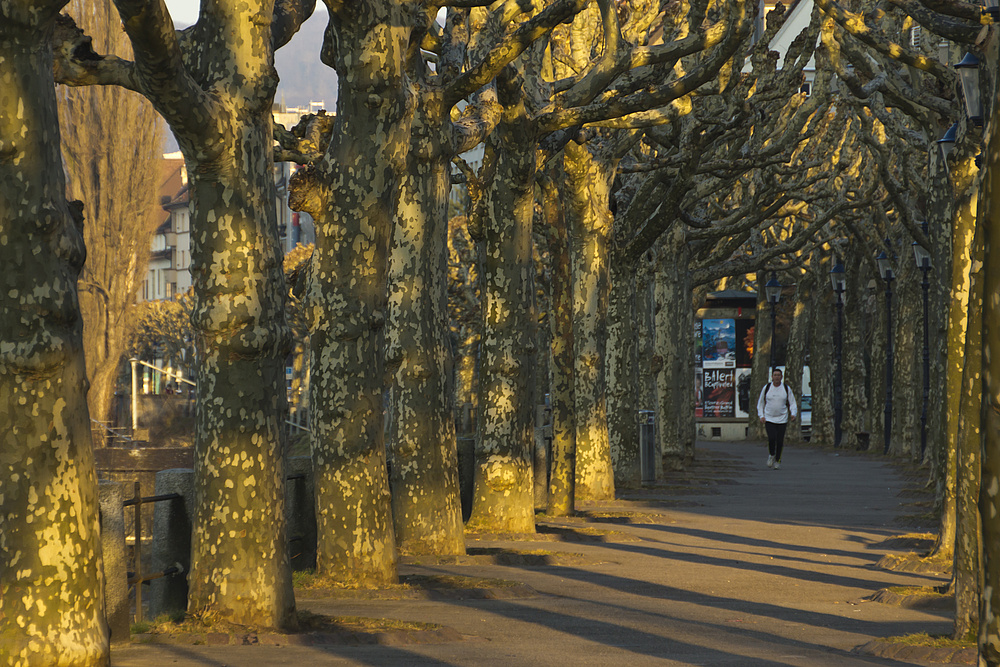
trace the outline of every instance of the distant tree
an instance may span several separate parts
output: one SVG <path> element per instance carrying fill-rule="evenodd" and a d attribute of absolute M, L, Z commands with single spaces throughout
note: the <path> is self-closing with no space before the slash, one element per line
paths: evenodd
<path fill-rule="evenodd" d="M 170 299 L 143 302 L 135 305 L 132 317 L 134 321 L 128 343 L 127 351 L 129 356 L 144 359 L 162 358 L 170 361 L 175 367 L 194 368 L 194 332 L 191 326 L 191 318 L 194 302 L 193 290 L 189 290 Z"/>
<path fill-rule="evenodd" d="M 108 634 L 104 608 L 97 489 L 87 404 L 81 321 L 76 286 L 85 255 L 80 210 L 68 203 L 59 146 L 59 131 L 50 36 L 64 0 L 26 0 L 0 3 L 0 268 L 0 438 L 0 661 L 7 665 L 108 665 Z"/>
<path fill-rule="evenodd" d="M 85 244 L 88 256 L 79 280 L 80 304 L 84 325 L 84 349 L 90 389 L 88 395 L 91 417 L 102 422 L 108 418 L 121 359 L 135 322 L 135 298 L 143 280 L 149 260 L 149 243 L 153 233 L 159 172 L 157 159 L 162 139 L 160 121 L 151 104 L 139 95 L 115 86 L 58 88 L 62 142 L 69 197 L 83 202 Z M 72 0 L 68 10 L 80 27 L 90 35 L 99 51 L 130 54 L 128 40 L 110 0 Z"/>

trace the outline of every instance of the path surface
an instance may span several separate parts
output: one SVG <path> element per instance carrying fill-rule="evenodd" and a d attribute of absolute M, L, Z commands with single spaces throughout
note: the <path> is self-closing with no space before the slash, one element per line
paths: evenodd
<path fill-rule="evenodd" d="M 946 633 L 952 625 L 945 612 L 910 610 L 857 600 L 885 586 L 941 583 L 939 578 L 873 569 L 886 538 L 914 530 L 903 518 L 915 512 L 913 495 L 921 480 L 905 480 L 889 465 L 877 459 L 817 449 L 788 447 L 780 472 L 765 468 L 766 448 L 752 443 L 699 443 L 699 461 L 686 482 L 682 477 L 589 510 L 642 513 L 651 523 L 565 522 L 569 530 L 586 526 L 617 532 L 616 542 L 469 542 L 469 548 L 541 549 L 575 554 L 568 564 L 533 567 L 484 564 L 406 565 L 401 572 L 499 578 L 526 583 L 540 594 L 516 599 L 442 600 L 337 600 L 320 597 L 300 600 L 299 607 L 326 614 L 394 618 L 443 624 L 467 636 L 464 641 L 396 646 L 306 646 L 262 647 L 136 645 L 115 651 L 112 665 L 476 665 L 788 665 L 823 666 L 916 664 L 852 654 L 850 650 L 874 638 L 919 632 Z"/>

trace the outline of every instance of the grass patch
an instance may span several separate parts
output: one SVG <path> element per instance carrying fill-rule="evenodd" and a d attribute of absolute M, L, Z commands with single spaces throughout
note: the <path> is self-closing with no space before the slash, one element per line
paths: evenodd
<path fill-rule="evenodd" d="M 139 623 L 135 623 L 130 626 L 131 634 L 137 634 L 154 633 L 168 631 L 170 627 L 181 623 L 185 620 L 186 615 L 183 611 L 172 614 L 161 614 L 156 619 L 150 620 L 145 620 Z"/>
<path fill-rule="evenodd" d="M 899 587 L 889 587 L 887 590 L 898 595 L 903 596 L 940 597 L 939 598 L 951 597 L 950 594 L 946 594 L 939 591 L 934 587 L 897 586 Z"/>
<path fill-rule="evenodd" d="M 884 641 L 899 644 L 915 646 L 922 646 L 934 648 L 952 648 L 957 649 L 968 648 L 976 645 L 975 631 L 971 631 L 965 638 L 958 640 L 952 638 L 946 635 L 931 635 L 927 633 L 923 633 L 894 637 L 885 638 Z"/>
<path fill-rule="evenodd" d="M 358 617 L 351 616 L 337 617 L 327 616 L 306 611 L 298 611 L 297 614 L 299 622 L 300 632 L 312 632 L 316 631 L 329 632 L 344 631 L 359 632 L 377 632 L 393 630 L 410 631 L 424 631 L 441 629 L 443 626 L 437 624 L 429 623 L 402 621 L 394 619 Z"/>
<path fill-rule="evenodd" d="M 519 582 L 500 579 L 470 577 L 458 575 L 406 575 L 400 577 L 402 585 L 419 588 L 461 590 L 475 588 L 513 588 L 524 585 Z"/>
<path fill-rule="evenodd" d="M 144 622 L 133 623 L 130 628 L 131 634 L 141 634 L 148 633 L 152 627 L 152 623 L 146 621 L 142 621 Z"/>
<path fill-rule="evenodd" d="M 344 581 L 331 576 L 318 573 L 312 570 L 293 572 L 293 588 L 304 590 L 356 590 L 360 589 L 383 590 L 405 590 L 409 587 L 404 584 L 387 584 L 381 583 L 376 585 L 363 581 Z"/>

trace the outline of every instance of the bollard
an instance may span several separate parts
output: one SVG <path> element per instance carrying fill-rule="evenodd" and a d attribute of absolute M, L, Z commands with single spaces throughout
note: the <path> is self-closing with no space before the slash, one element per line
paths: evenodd
<path fill-rule="evenodd" d="M 289 457 L 286 462 L 285 509 L 290 561 L 292 569 L 296 571 L 315 569 L 317 553 L 317 527 L 315 511 L 315 492 L 312 462 L 309 456 Z"/>
<path fill-rule="evenodd" d="M 652 483 L 656 481 L 655 432 L 655 412 L 650 410 L 641 410 L 638 412 L 639 426 L 640 461 L 642 483 Z"/>
<path fill-rule="evenodd" d="M 106 615 L 110 633 L 111 645 L 128 644 L 130 640 L 130 604 L 128 592 L 127 560 L 125 546 L 125 525 L 123 505 L 127 492 L 125 483 L 118 482 L 100 481 L 99 489 L 101 540 L 105 583 L 105 599 Z"/>
<path fill-rule="evenodd" d="M 179 564 L 183 571 L 156 579 L 151 582 L 151 619 L 163 614 L 171 615 L 186 612 L 188 591 L 187 574 L 190 568 L 192 521 L 194 514 L 194 471 L 190 469 L 172 469 L 156 472 L 155 495 L 179 494 L 182 498 L 155 503 L 153 525 L 151 565 L 152 572 L 162 572 Z"/>

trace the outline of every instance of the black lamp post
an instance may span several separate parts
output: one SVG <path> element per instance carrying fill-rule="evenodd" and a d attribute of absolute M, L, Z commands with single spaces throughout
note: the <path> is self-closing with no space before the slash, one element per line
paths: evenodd
<path fill-rule="evenodd" d="M 893 351 L 892 316 L 892 283 L 894 276 L 890 263 L 890 258 L 883 250 L 876 258 L 880 274 L 886 285 L 885 297 L 886 301 L 886 390 L 884 428 L 884 454 L 888 453 L 890 446 L 892 417 Z"/>
<path fill-rule="evenodd" d="M 771 307 L 771 320 L 770 367 L 769 372 L 773 373 L 774 369 L 775 351 L 776 307 L 780 299 L 782 286 L 776 279 L 776 273 L 772 271 L 771 278 L 765 285 L 765 292 L 767 300 Z"/>
<path fill-rule="evenodd" d="M 962 60 L 955 67 L 959 74 L 966 107 L 967 119 L 978 126 L 983 126 L 983 108 L 980 90 L 979 60 L 973 53 L 966 53 Z"/>
<path fill-rule="evenodd" d="M 957 140 L 958 123 L 954 123 L 937 142 L 946 169 L 950 174 L 950 168 L 948 165 L 948 158 L 955 148 Z"/>
<path fill-rule="evenodd" d="M 838 262 L 830 272 L 832 286 L 836 296 L 837 323 L 835 343 L 836 366 L 834 381 L 834 444 L 835 448 L 840 446 L 842 435 L 842 408 L 843 404 L 842 393 L 843 389 L 842 380 L 842 343 L 843 321 L 843 294 L 846 290 L 846 281 L 844 265 Z"/>
<path fill-rule="evenodd" d="M 921 460 L 923 460 L 927 444 L 927 415 L 928 411 L 930 382 L 929 373 L 929 273 L 931 266 L 931 256 L 927 249 L 915 241 L 912 245 L 917 266 L 923 274 L 922 282 L 923 300 L 923 390 L 921 420 Z M 921 225 L 926 237 L 927 231 L 927 222 L 925 220 Z"/>

